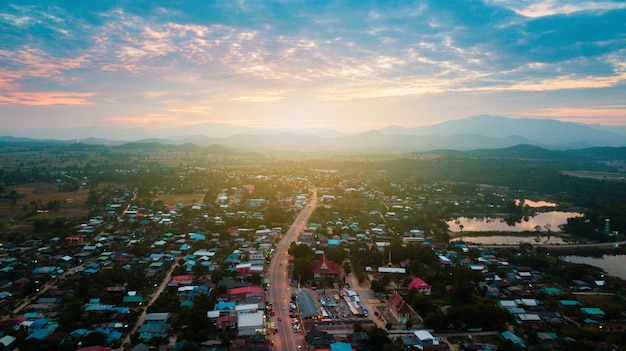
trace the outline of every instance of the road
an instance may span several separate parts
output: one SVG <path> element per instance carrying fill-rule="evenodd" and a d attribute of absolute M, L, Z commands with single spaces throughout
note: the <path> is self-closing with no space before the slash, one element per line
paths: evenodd
<path fill-rule="evenodd" d="M 378 310 L 374 306 L 370 304 L 370 300 L 375 298 L 372 293 L 368 286 L 362 286 L 354 274 L 354 271 L 346 276 L 346 282 L 350 285 L 350 289 L 358 294 L 360 301 L 361 306 L 367 308 L 369 312 L 369 318 L 374 321 L 377 326 L 382 329 L 386 329 L 385 322 L 375 316 L 374 315 L 374 311 Z M 364 285 L 369 285 L 368 283 L 364 283 Z"/>
<path fill-rule="evenodd" d="M 131 336 L 138 331 L 138 330 L 145 322 L 147 314 L 147 310 L 158 298 L 170 282 L 172 274 L 175 268 L 178 267 L 178 260 L 183 257 L 176 257 L 173 261 L 172 265 L 166 274 L 165 278 L 163 279 L 161 283 L 152 295 L 152 296 L 145 308 L 142 308 L 141 313 L 137 319 L 131 330 L 126 333 L 123 339 L 121 339 L 119 348 L 113 350 L 121 351 L 130 341 Z"/>
<path fill-rule="evenodd" d="M 287 251 L 291 243 L 297 240 L 299 234 L 306 228 L 308 220 L 316 207 L 318 199 L 316 190 L 312 190 L 310 199 L 307 204 L 287 231 L 275 250 L 269 269 L 270 286 L 268 290 L 268 302 L 273 304 L 276 315 L 270 318 L 275 322 L 278 333 L 270 336 L 270 340 L 275 344 L 271 348 L 275 350 L 288 351 L 297 350 L 300 344 L 304 349 L 304 337 L 292 329 L 289 314 L 289 304 L 294 288 L 289 286 L 288 265 L 289 255 Z"/>

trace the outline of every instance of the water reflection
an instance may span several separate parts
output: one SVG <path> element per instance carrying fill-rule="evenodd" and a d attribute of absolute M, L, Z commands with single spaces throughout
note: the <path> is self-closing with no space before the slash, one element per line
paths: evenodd
<path fill-rule="evenodd" d="M 626 279 L 626 255 L 604 255 L 600 258 L 595 257 L 573 256 L 563 256 L 562 259 L 568 262 L 582 264 L 586 264 L 601 268 L 610 275 L 621 278 L 622 279 Z"/>
<path fill-rule="evenodd" d="M 579 212 L 551 211 L 539 213 L 532 217 L 524 217 L 522 221 L 513 223 L 501 218 L 492 218 L 488 217 L 480 218 L 473 218 L 461 217 L 447 222 L 450 231 L 457 232 L 467 232 L 484 232 L 492 231 L 515 232 L 522 232 L 526 231 L 537 232 L 543 232 L 545 233 L 559 231 L 559 226 L 566 223 L 568 218 L 583 216 Z"/>
<path fill-rule="evenodd" d="M 509 235 L 510 236 L 502 235 L 494 235 L 490 236 L 464 236 L 451 239 L 451 242 L 462 241 L 469 243 L 488 245 L 517 245 L 521 243 L 529 243 L 534 245 L 541 244 L 568 244 L 560 237 L 543 235 L 545 236 L 531 236 Z"/>
<path fill-rule="evenodd" d="M 524 203 L 524 204 L 532 208 L 551 207 L 557 207 L 558 205 L 557 203 L 540 200 L 541 201 L 534 201 L 526 199 L 525 198 Z M 521 200 L 516 200 L 516 205 L 519 205 L 520 201 Z"/>

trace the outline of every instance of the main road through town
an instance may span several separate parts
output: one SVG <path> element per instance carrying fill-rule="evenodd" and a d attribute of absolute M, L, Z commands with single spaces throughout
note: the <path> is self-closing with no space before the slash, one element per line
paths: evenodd
<path fill-rule="evenodd" d="M 270 347 L 275 350 L 286 351 L 297 351 L 300 345 L 304 349 L 304 336 L 292 328 L 289 307 L 292 293 L 298 288 L 289 286 L 289 280 L 288 263 L 289 255 L 287 251 L 291 243 L 297 240 L 299 234 L 306 228 L 308 220 L 316 207 L 318 199 L 316 189 L 312 189 L 309 201 L 285 234 L 276 248 L 269 266 L 269 271 L 270 285 L 267 296 L 268 302 L 273 304 L 275 315 L 270 317 L 271 321 L 275 322 L 277 333 L 269 336 L 274 345 Z"/>

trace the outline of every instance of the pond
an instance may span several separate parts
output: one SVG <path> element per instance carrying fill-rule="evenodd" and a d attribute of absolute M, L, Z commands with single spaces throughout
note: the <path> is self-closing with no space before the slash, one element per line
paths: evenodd
<path fill-rule="evenodd" d="M 486 232 L 490 231 L 499 232 L 525 232 L 523 231 L 535 232 L 538 226 L 540 231 L 545 233 L 550 232 L 559 231 L 559 226 L 566 223 L 567 218 L 582 216 L 582 213 L 561 211 L 551 211 L 549 212 L 543 212 L 520 222 L 512 226 L 506 223 L 504 219 L 500 218 L 473 218 L 461 217 L 447 222 L 450 231 L 455 232 L 461 232 L 460 225 L 463 225 L 463 232 Z"/>
<path fill-rule="evenodd" d="M 559 245 L 568 244 L 561 237 L 552 235 L 553 236 L 548 236 L 543 233 L 545 235 L 540 236 L 534 235 L 500 235 L 478 236 L 470 236 L 468 235 L 454 238 L 449 241 L 453 242 L 462 241 L 469 243 L 487 245 L 517 245 L 521 243 L 529 243 L 534 245 L 541 244 L 561 244 Z"/>
<path fill-rule="evenodd" d="M 564 261 L 581 264 L 586 264 L 597 267 L 603 269 L 607 273 L 612 276 L 618 277 L 622 279 L 626 279 L 626 255 L 604 255 L 600 257 L 572 256 L 565 256 L 561 257 Z"/>
<path fill-rule="evenodd" d="M 558 205 L 557 203 L 545 201 L 542 200 L 536 201 L 525 199 L 524 204 L 532 208 L 551 207 L 557 207 Z M 519 204 L 520 200 L 516 200 L 516 204 L 520 205 Z"/>

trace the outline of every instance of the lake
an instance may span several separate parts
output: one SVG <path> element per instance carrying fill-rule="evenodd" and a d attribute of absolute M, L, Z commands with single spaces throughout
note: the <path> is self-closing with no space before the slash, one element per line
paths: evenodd
<path fill-rule="evenodd" d="M 557 207 L 558 205 L 557 203 L 540 200 L 538 201 L 534 201 L 526 199 L 525 198 L 524 203 L 524 204 L 532 208 L 549 207 Z M 520 201 L 521 200 L 516 200 L 516 204 L 519 205 Z"/>
<path fill-rule="evenodd" d="M 509 226 L 502 218 L 473 218 L 461 217 L 447 222 L 450 231 L 455 232 L 461 232 L 460 225 L 463 225 L 463 232 L 483 232 L 487 231 L 508 232 L 523 232 L 525 231 L 536 232 L 535 226 L 539 226 L 541 231 L 545 233 L 549 227 L 551 231 L 559 231 L 559 226 L 566 223 L 568 217 L 578 217 L 582 215 L 581 213 L 560 211 L 551 211 L 549 212 L 543 212 L 528 218 L 528 222 L 523 220 L 513 226 Z"/>
<path fill-rule="evenodd" d="M 529 243 L 534 245 L 539 244 L 567 244 L 561 237 L 555 236 L 547 236 L 543 232 L 544 236 L 530 235 L 500 235 L 478 236 L 471 236 L 467 235 L 449 240 L 452 242 L 461 241 L 469 243 L 488 245 L 516 245 L 522 243 Z"/>
<path fill-rule="evenodd" d="M 626 279 L 626 255 L 604 255 L 600 258 L 595 257 L 577 256 L 563 256 L 561 257 L 564 261 L 574 263 L 582 264 L 586 264 L 600 268 L 612 276 L 618 277 L 622 279 Z"/>

